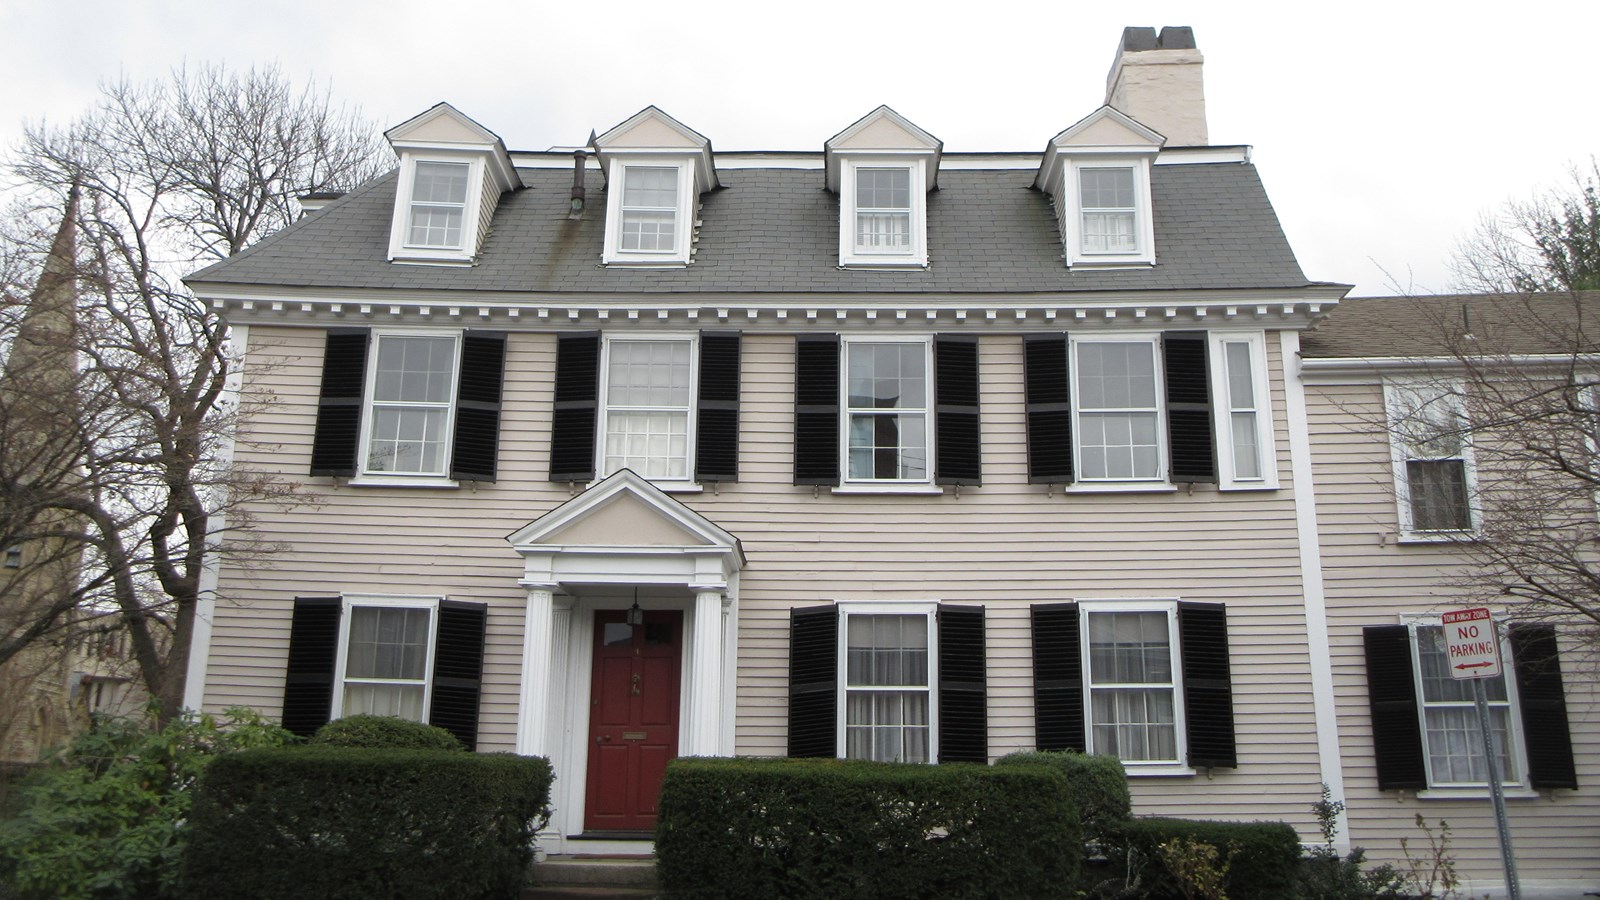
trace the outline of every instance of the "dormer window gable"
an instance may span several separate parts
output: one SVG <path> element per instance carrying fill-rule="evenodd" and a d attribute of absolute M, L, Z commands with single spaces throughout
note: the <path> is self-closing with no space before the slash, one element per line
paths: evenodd
<path fill-rule="evenodd" d="M 846 268 L 923 268 L 929 265 L 926 211 L 926 193 L 935 188 L 943 143 L 887 106 L 879 107 L 824 143 L 827 188 L 840 197 L 839 265 Z"/>
<path fill-rule="evenodd" d="M 442 103 L 388 131 L 386 136 L 400 160 L 388 258 L 395 263 L 443 265 L 470 265 L 479 254 L 501 194 L 523 186 L 501 139 L 447 103 Z"/>
<path fill-rule="evenodd" d="M 1145 268 L 1155 264 L 1154 211 L 1151 196 L 1151 166 L 1166 138 L 1115 109 L 1106 105 L 1050 140 L 1034 185 L 1051 197 L 1057 212 L 1066 264 L 1070 268 Z"/>
<path fill-rule="evenodd" d="M 603 262 L 609 266 L 682 267 L 692 262 L 700 195 L 718 186 L 711 141 L 652 105 L 593 140 L 592 145 L 606 179 L 607 199 Z"/>

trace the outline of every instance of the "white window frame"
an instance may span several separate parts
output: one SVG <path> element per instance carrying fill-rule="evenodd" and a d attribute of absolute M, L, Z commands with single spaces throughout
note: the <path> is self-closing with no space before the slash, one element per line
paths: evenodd
<path fill-rule="evenodd" d="M 1140 332 L 1106 332 L 1085 336 L 1069 335 L 1068 370 L 1071 400 L 1074 483 L 1073 488 L 1092 490 L 1101 486 L 1148 486 L 1158 488 L 1170 487 L 1170 469 L 1164 362 L 1160 335 Z M 1079 384 L 1079 347 L 1089 343 L 1148 343 L 1152 349 L 1155 403 L 1157 470 L 1155 476 L 1126 478 L 1089 478 L 1084 475 L 1082 447 L 1083 427 L 1081 417 L 1084 411 Z M 1143 409 L 1129 408 L 1123 411 L 1143 412 Z M 1098 408 L 1095 412 L 1107 412 Z"/>
<path fill-rule="evenodd" d="M 459 391 L 462 344 L 462 331 L 447 329 L 375 329 L 371 332 L 364 376 L 357 474 L 350 483 L 362 485 L 424 485 L 454 487 L 457 483 L 449 477 Z M 453 367 L 451 371 L 451 390 L 444 425 L 445 444 L 441 458 L 440 470 L 436 472 L 400 472 L 368 469 L 371 436 L 377 407 L 374 402 L 380 341 L 385 337 L 450 338 L 454 340 Z"/>
<path fill-rule="evenodd" d="M 1238 331 L 1216 330 L 1208 333 L 1208 361 L 1214 419 L 1213 426 L 1217 449 L 1219 490 L 1268 490 L 1278 488 L 1275 429 L 1267 362 L 1265 333 L 1259 330 Z M 1253 478 L 1241 477 L 1237 471 L 1236 449 L 1233 440 L 1232 417 L 1233 413 L 1226 346 L 1231 343 L 1246 343 L 1249 347 L 1258 459 L 1261 476 Z"/>
<path fill-rule="evenodd" d="M 1462 436 L 1461 456 L 1435 457 L 1411 456 L 1397 424 L 1402 417 L 1401 404 L 1409 395 L 1434 394 L 1445 398 L 1466 421 L 1461 380 L 1449 378 L 1399 378 L 1384 380 L 1383 395 L 1399 527 L 1399 541 L 1411 543 L 1446 542 L 1474 536 L 1481 526 L 1481 510 L 1477 501 L 1476 461 L 1470 427 Z M 1470 526 L 1465 529 L 1422 530 L 1415 527 L 1407 469 L 1408 460 L 1447 460 L 1462 459 Z"/>
<path fill-rule="evenodd" d="M 892 267 L 928 267 L 926 208 L 927 182 L 927 159 L 918 156 L 864 154 L 843 160 L 840 173 L 840 223 L 839 256 L 841 266 L 855 268 Z M 857 223 L 857 170 L 861 169 L 902 168 L 909 170 L 910 234 L 910 246 L 903 252 L 873 251 L 859 251 L 856 245 Z"/>
<path fill-rule="evenodd" d="M 836 757 L 847 760 L 848 734 L 848 697 L 851 690 L 848 674 L 848 628 L 850 615 L 925 616 L 928 632 L 928 754 L 927 764 L 936 764 L 939 758 L 939 677 L 939 653 L 937 619 L 938 601 L 907 600 L 870 602 L 858 601 L 840 601 L 835 604 L 838 617 L 837 630 L 837 644 Z M 881 690 L 905 691 L 904 687 L 886 687 Z M 877 690 L 881 688 L 863 687 L 855 690 Z"/>
<path fill-rule="evenodd" d="M 610 402 L 610 368 L 612 348 L 615 342 L 683 342 L 689 345 L 689 386 L 685 474 L 684 478 L 648 478 L 652 483 L 665 488 L 691 488 L 696 486 L 697 426 L 699 387 L 699 342 L 697 334 L 677 332 L 604 335 L 600 364 L 598 410 L 595 446 L 595 469 L 597 482 L 615 473 L 606 466 L 606 443 L 609 426 Z"/>
<path fill-rule="evenodd" d="M 1418 797 L 1486 796 L 1490 790 L 1487 782 L 1441 782 L 1435 779 L 1426 718 L 1427 704 L 1423 688 L 1421 665 L 1421 650 L 1417 637 L 1417 628 L 1428 626 L 1439 627 L 1443 622 L 1438 614 L 1408 614 L 1401 617 L 1402 623 L 1408 627 L 1412 668 L 1412 688 L 1417 707 L 1418 724 L 1428 788 L 1418 793 Z M 1505 701 L 1488 701 L 1491 709 L 1502 704 L 1508 709 L 1507 722 L 1508 750 L 1517 778 L 1503 782 L 1502 787 L 1508 796 L 1538 796 L 1528 785 L 1528 760 L 1521 718 L 1521 707 L 1506 619 L 1497 615 L 1495 621 L 1502 662 L 1502 677 L 1506 694 Z M 1469 701 L 1464 707 L 1471 710 L 1475 705 Z"/>
<path fill-rule="evenodd" d="M 680 155 L 638 154 L 614 152 L 607 176 L 607 206 L 603 262 L 607 265 L 633 265 L 678 267 L 688 265 L 698 197 L 695 187 L 695 175 L 692 161 Z M 677 173 L 677 199 L 673 247 L 667 250 L 624 250 L 621 245 L 627 171 L 629 167 L 675 169 Z"/>
<path fill-rule="evenodd" d="M 1151 162 L 1148 157 L 1122 156 L 1086 156 L 1070 160 L 1062 169 L 1062 184 L 1057 195 L 1065 199 L 1060 216 L 1069 266 L 1107 266 L 1153 265 L 1155 260 L 1153 221 L 1150 184 L 1151 178 Z M 1134 195 L 1134 226 L 1135 248 L 1131 251 L 1089 251 L 1085 248 L 1083 222 L 1084 207 L 1081 186 L 1081 170 L 1096 168 L 1123 168 L 1132 170 Z"/>
<path fill-rule="evenodd" d="M 1086 753 L 1097 753 L 1094 743 L 1093 688 L 1089 619 L 1092 614 L 1164 612 L 1167 619 L 1173 697 L 1175 758 L 1170 760 L 1121 760 L 1130 775 L 1155 775 L 1194 774 L 1194 769 L 1188 765 L 1186 708 L 1184 703 L 1183 658 L 1178 621 L 1178 600 L 1161 598 L 1113 600 L 1078 600 L 1082 694 Z"/>
<path fill-rule="evenodd" d="M 932 353 L 933 335 L 898 335 L 892 336 L 842 335 L 840 339 L 841 346 L 839 395 L 840 423 L 839 451 L 841 487 L 847 490 L 852 486 L 907 487 L 933 486 L 935 459 L 934 363 Z M 850 437 L 850 422 L 853 409 L 849 404 L 849 352 L 852 344 L 867 345 L 894 344 L 921 344 L 924 349 L 924 404 L 921 409 L 925 427 L 925 477 L 907 479 L 851 478 L 849 465 Z"/>
<path fill-rule="evenodd" d="M 342 614 L 340 618 L 334 688 L 330 715 L 331 719 L 342 719 L 349 648 L 349 634 L 354 610 L 359 607 L 425 609 L 429 610 L 427 652 L 423 667 L 422 723 L 427 724 L 431 707 L 432 681 L 437 643 L 440 605 L 443 597 L 433 596 L 367 594 L 343 595 Z M 364 683 L 402 683 L 392 679 L 359 679 Z"/>
<path fill-rule="evenodd" d="M 486 163 L 480 155 L 430 152 L 420 156 L 407 153 L 402 156 L 396 189 L 396 200 L 392 223 L 388 258 L 392 261 L 430 262 L 463 264 L 471 262 L 476 250 L 477 236 L 481 229 L 480 215 L 482 210 Z M 461 241 L 455 246 L 414 245 L 410 241 L 410 224 L 416 178 L 416 169 L 419 162 L 468 166 L 467 190 L 462 219 Z"/>

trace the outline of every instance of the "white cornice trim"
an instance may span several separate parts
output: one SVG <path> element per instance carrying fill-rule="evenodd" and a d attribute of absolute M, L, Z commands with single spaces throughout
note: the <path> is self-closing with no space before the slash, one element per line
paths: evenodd
<path fill-rule="evenodd" d="M 1301 362 L 1302 371 L 1307 381 L 1324 381 L 1341 376 L 1370 375 L 1375 379 L 1387 374 L 1430 372 L 1458 372 L 1466 368 L 1468 361 L 1452 356 L 1392 357 L 1370 357 L 1304 358 Z M 1553 354 L 1520 354 L 1488 355 L 1471 360 L 1473 365 L 1491 368 L 1513 367 L 1535 369 L 1558 369 L 1576 365 L 1586 368 L 1600 367 L 1600 354 L 1557 353 Z"/>
<path fill-rule="evenodd" d="M 822 170 L 825 166 L 825 154 L 811 151 L 717 151 L 715 160 L 718 171 L 750 169 Z M 990 151 L 944 151 L 940 156 L 939 167 L 941 171 L 962 170 L 1000 170 L 1037 171 L 1043 156 L 1036 152 Z M 1247 145 L 1198 148 L 1164 148 L 1152 163 L 1157 166 L 1202 164 L 1249 163 L 1253 149 Z M 510 158 L 517 168 L 572 170 L 572 150 L 585 148 L 557 148 L 546 151 L 514 151 Z M 586 168 L 597 172 L 601 166 L 592 156 Z"/>

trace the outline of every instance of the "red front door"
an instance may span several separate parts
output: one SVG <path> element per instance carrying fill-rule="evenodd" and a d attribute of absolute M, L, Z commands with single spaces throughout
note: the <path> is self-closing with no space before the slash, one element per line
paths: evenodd
<path fill-rule="evenodd" d="M 585 830 L 649 831 L 655 828 L 660 790 L 667 762 L 676 756 L 678 744 L 680 656 L 683 615 L 680 611 L 645 611 L 642 626 L 632 627 L 625 623 L 625 610 L 599 610 L 595 615 Z"/>

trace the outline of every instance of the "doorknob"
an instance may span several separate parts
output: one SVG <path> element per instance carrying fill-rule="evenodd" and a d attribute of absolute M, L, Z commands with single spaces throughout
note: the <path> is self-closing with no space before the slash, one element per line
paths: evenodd
<path fill-rule="evenodd" d="M 610 741 L 611 737 L 609 734 L 604 734 L 596 737 L 596 742 L 606 742 Z"/>
<path fill-rule="evenodd" d="M 631 694 L 634 696 L 640 696 L 640 674 L 632 674 L 632 687 Z"/>

